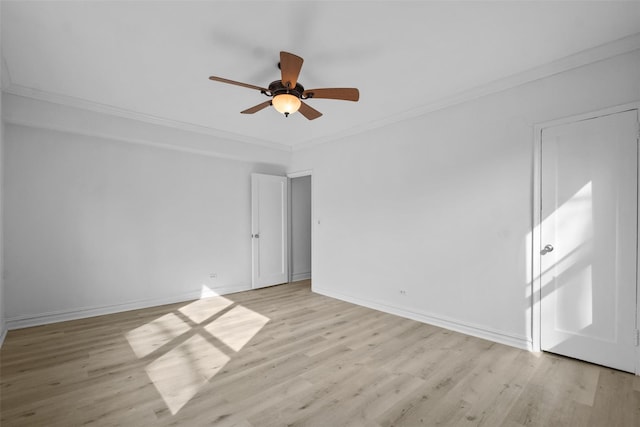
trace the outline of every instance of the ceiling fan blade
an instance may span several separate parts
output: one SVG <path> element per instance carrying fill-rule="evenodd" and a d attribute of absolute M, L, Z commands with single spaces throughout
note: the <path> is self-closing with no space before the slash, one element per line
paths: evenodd
<path fill-rule="evenodd" d="M 298 111 L 305 117 L 309 120 L 313 120 L 323 115 L 322 114 L 322 113 L 314 109 L 307 104 L 303 102 L 302 101 L 300 107 Z"/>
<path fill-rule="evenodd" d="M 240 112 L 243 114 L 253 114 L 271 105 L 271 100 L 269 100 L 255 106 L 247 109 L 243 111 Z"/>
<path fill-rule="evenodd" d="M 332 99 L 340 100 L 357 101 L 359 100 L 359 90 L 356 88 L 322 88 L 320 89 L 311 89 L 303 91 L 303 97 L 313 98 Z"/>
<path fill-rule="evenodd" d="M 210 81 L 211 80 L 229 84 L 245 87 L 251 89 L 253 89 L 266 92 L 268 89 L 253 85 L 245 83 L 235 81 L 220 77 L 212 76 L 209 77 Z"/>
<path fill-rule="evenodd" d="M 296 86 L 298 77 L 303 63 L 303 58 L 293 54 L 287 52 L 281 51 L 280 54 L 280 65 L 282 78 L 282 82 L 285 87 L 293 88 Z"/>

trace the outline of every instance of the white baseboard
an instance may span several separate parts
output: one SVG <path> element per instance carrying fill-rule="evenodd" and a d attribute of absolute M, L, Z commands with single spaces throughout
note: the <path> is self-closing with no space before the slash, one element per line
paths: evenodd
<path fill-rule="evenodd" d="M 174 296 L 133 301 L 118 304 L 87 307 L 28 315 L 16 316 L 6 319 L 6 329 L 11 330 L 54 323 L 122 312 L 133 310 L 153 307 L 170 304 L 196 300 L 205 297 L 228 294 L 250 290 L 251 286 L 240 285 L 242 286 L 232 286 L 212 289 L 208 294 L 203 296 L 201 291 L 196 291 Z"/>
<path fill-rule="evenodd" d="M 294 282 L 309 279 L 311 278 L 311 272 L 306 272 L 304 273 L 292 273 L 291 282 Z"/>
<path fill-rule="evenodd" d="M 491 341 L 525 350 L 532 351 L 532 342 L 526 337 L 507 333 L 489 328 L 460 321 L 429 313 L 417 312 L 375 301 L 352 296 L 312 285 L 312 291 L 323 295 L 380 311 L 458 332 L 468 335 Z"/>

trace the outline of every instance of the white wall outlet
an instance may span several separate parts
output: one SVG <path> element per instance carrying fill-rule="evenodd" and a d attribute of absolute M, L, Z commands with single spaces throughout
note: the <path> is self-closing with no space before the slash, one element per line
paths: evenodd
<path fill-rule="evenodd" d="M 405 290 L 401 290 L 399 291 L 401 295 L 405 295 L 406 297 L 406 293 L 407 294 Z"/>
<path fill-rule="evenodd" d="M 209 276 L 212 280 L 213 279 L 217 278 L 217 273 L 210 273 Z"/>

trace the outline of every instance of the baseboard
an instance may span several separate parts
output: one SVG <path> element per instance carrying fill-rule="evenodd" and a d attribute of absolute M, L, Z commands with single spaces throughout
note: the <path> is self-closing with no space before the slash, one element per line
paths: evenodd
<path fill-rule="evenodd" d="M 195 300 L 218 295 L 223 295 L 250 290 L 251 285 L 243 285 L 239 286 L 233 286 L 211 289 L 205 296 L 200 290 L 174 296 L 133 301 L 118 304 L 99 306 L 86 307 L 75 309 L 65 310 L 13 317 L 6 319 L 6 329 L 10 330 L 80 319 L 146 308 Z"/>
<path fill-rule="evenodd" d="M 304 273 L 292 273 L 291 282 L 294 282 L 309 279 L 311 278 L 311 272 L 306 272 Z"/>
<path fill-rule="evenodd" d="M 384 312 L 428 324 L 487 340 L 514 347 L 525 350 L 532 351 L 532 342 L 527 337 L 511 334 L 477 325 L 448 318 L 431 313 L 417 312 L 375 301 L 361 298 L 312 285 L 312 291 L 323 295 Z"/>

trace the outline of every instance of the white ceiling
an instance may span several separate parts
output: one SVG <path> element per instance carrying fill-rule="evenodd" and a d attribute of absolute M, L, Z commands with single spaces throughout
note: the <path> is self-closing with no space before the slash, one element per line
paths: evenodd
<path fill-rule="evenodd" d="M 1 2 L 2 26 L 3 85 L 8 92 L 20 91 L 51 100 L 116 111 L 121 114 L 209 131 L 235 139 L 291 146 L 319 141 L 372 126 L 403 114 L 585 50 L 640 33 L 640 1 L 625 2 L 521 1 L 504 2 L 356 1 L 352 2 L 206 1 L 5 1 Z M 308 89 L 322 87 L 359 87 L 361 95 L 359 103 L 316 99 L 307 102 L 325 115 L 311 122 L 297 113 L 286 119 L 270 108 L 250 116 L 238 113 L 267 99 L 257 91 L 210 81 L 211 74 L 264 87 L 280 77 L 277 65 L 280 49 L 300 55 L 306 60 L 298 81 Z"/>

